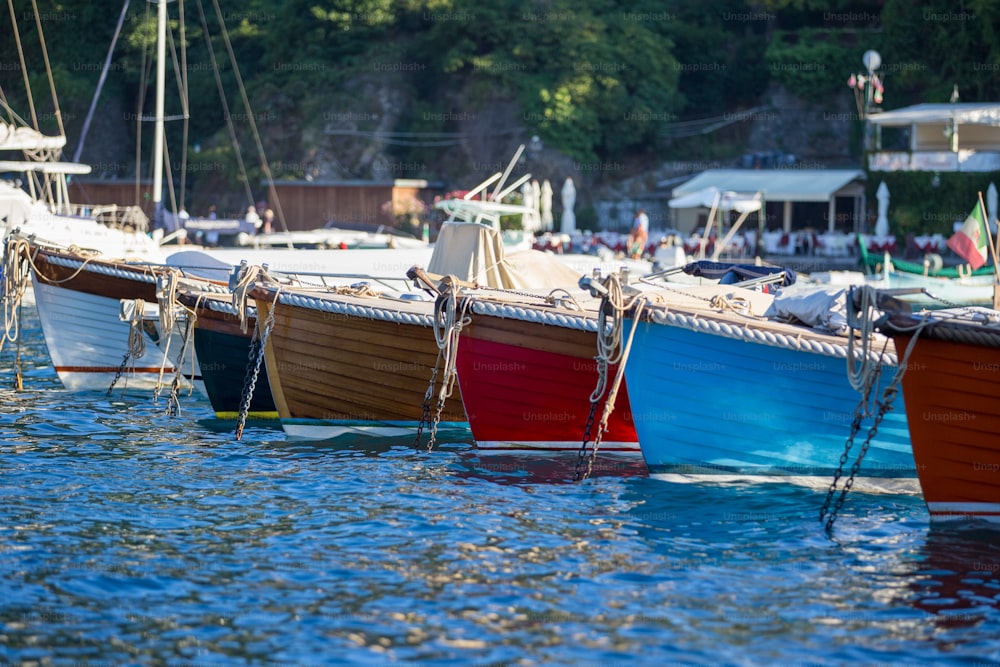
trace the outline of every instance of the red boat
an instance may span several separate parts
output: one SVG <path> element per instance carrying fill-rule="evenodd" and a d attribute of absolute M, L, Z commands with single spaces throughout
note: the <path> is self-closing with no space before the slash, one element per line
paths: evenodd
<path fill-rule="evenodd" d="M 913 342 L 908 357 L 901 357 L 902 386 L 915 461 L 925 501 L 933 519 L 960 519 L 975 518 L 1000 522 L 1000 330 L 1000 310 L 967 307 L 921 313 L 893 312 L 881 329 L 894 337 L 898 352 L 903 352 Z"/>
<path fill-rule="evenodd" d="M 583 311 L 570 306 L 568 302 L 531 294 L 473 290 L 462 292 L 457 301 L 470 320 L 462 329 L 456 352 L 458 379 L 472 434 L 481 452 L 508 453 L 516 451 L 579 452 L 590 421 L 589 446 L 596 439 L 607 392 L 596 401 L 592 416 L 590 397 L 597 384 L 597 302 L 581 291 L 575 295 L 575 305 L 584 304 Z M 623 382 L 598 447 L 600 453 L 640 456 L 637 436 L 631 417 L 627 395 Z M 609 365 L 606 385 L 611 386 L 617 372 L 617 364 Z"/>

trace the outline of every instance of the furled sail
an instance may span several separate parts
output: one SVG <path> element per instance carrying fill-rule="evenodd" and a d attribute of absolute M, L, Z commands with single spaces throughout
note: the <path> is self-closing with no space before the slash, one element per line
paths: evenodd
<path fill-rule="evenodd" d="M 31 128 L 23 126 L 19 127 L 0 120 L 0 151 L 42 151 L 63 149 L 67 139 L 63 136 L 47 136 Z"/>

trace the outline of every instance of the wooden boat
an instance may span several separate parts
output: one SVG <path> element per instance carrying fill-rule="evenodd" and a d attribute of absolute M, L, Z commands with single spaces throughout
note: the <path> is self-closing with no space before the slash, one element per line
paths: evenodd
<path fill-rule="evenodd" d="M 231 295 L 205 290 L 189 283 L 176 289 L 172 297 L 193 315 L 193 344 L 199 370 L 207 396 L 218 419 L 231 420 L 239 418 L 241 410 L 246 407 L 244 418 L 259 419 L 278 419 L 265 368 L 259 369 L 253 392 L 249 392 L 249 404 L 243 405 L 248 373 L 256 357 L 257 346 L 253 339 L 256 322 L 256 306 L 248 304 L 246 314 L 241 314 L 232 302 Z M 242 328 L 241 321 L 247 324 L 246 331 Z"/>
<path fill-rule="evenodd" d="M 912 447 L 923 494 L 932 519 L 969 519 L 1000 520 L 1000 409 L 996 401 L 1000 387 L 1000 311 L 983 308 L 960 308 L 911 313 L 901 308 L 891 312 L 880 328 L 894 338 L 898 350 L 909 350 L 901 383 L 906 405 Z"/>
<path fill-rule="evenodd" d="M 264 322 L 265 362 L 273 398 L 283 429 L 292 437 L 330 439 L 345 436 L 413 436 L 423 424 L 430 430 L 433 404 L 424 401 L 439 355 L 433 327 L 433 302 L 375 293 L 366 288 L 285 287 L 265 279 L 254 282 L 249 294 L 256 302 L 260 321 Z M 458 387 L 443 403 L 437 427 L 437 438 L 468 438 L 468 423 Z"/>
<path fill-rule="evenodd" d="M 572 295 L 563 289 L 551 297 L 546 289 L 534 297 L 530 293 L 470 288 L 459 291 L 456 308 L 469 319 L 461 329 L 456 356 L 458 379 L 475 443 L 482 453 L 507 454 L 514 452 L 579 452 L 586 436 L 590 446 L 598 436 L 598 427 L 605 409 L 607 392 L 602 392 L 591 401 L 598 377 L 598 301 L 577 288 Z M 639 456 L 638 441 L 628 405 L 627 392 L 623 386 L 599 443 L 600 453 Z M 611 363 L 606 374 L 613 379 L 619 366 Z"/>
<path fill-rule="evenodd" d="M 296 437 L 330 438 L 353 434 L 402 435 L 420 428 L 431 416 L 425 398 L 440 355 L 435 329 L 433 301 L 423 293 L 375 293 L 368 284 L 330 288 L 287 287 L 246 277 L 261 269 L 247 266 L 238 282 L 255 285 L 248 293 L 256 302 L 267 336 L 265 360 L 274 400 L 284 430 Z M 531 250 L 506 257 L 500 233 L 481 224 L 453 222 L 443 225 L 428 269 L 437 275 L 451 275 L 463 281 L 503 289 L 525 289 L 554 280 L 561 285 L 573 284 L 579 275 L 556 258 Z M 444 402 L 437 428 L 446 428 L 457 437 L 469 438 L 469 423 L 457 388 Z M 584 357 L 590 359 L 597 346 L 594 342 Z"/>
<path fill-rule="evenodd" d="M 156 264 L 104 258 L 95 254 L 53 247 L 30 239 L 8 238 L 7 253 L 17 255 L 10 260 L 27 262 L 30 266 L 35 302 L 47 347 L 56 372 L 65 388 L 75 391 L 108 391 L 113 385 L 120 389 L 143 391 L 161 388 L 176 370 L 182 353 L 186 322 L 178 319 L 169 331 L 159 331 L 150 323 L 156 316 L 158 279 L 183 269 Z M 184 383 L 199 382 L 201 377 L 188 375 Z M 226 286 L 219 285 L 214 288 L 223 293 Z"/>
<path fill-rule="evenodd" d="M 644 308 L 632 307 L 625 315 L 626 336 L 635 335 L 624 373 L 642 453 L 652 476 L 676 480 L 774 480 L 829 487 L 847 443 L 856 440 L 859 448 L 868 426 L 852 437 L 852 424 L 861 422 L 859 393 L 848 380 L 849 339 L 802 324 L 780 321 L 777 316 L 795 312 L 807 321 L 809 309 L 827 315 L 826 298 L 841 297 L 843 290 L 782 290 L 777 297 L 739 288 L 721 292 L 728 286 L 715 286 L 703 294 L 660 289 L 644 294 Z M 854 488 L 889 491 L 916 491 L 916 474 L 902 404 L 883 418 Z M 890 340 L 876 335 L 858 357 L 884 386 L 894 376 L 896 359 Z M 838 470 L 846 478 L 849 471 Z"/>

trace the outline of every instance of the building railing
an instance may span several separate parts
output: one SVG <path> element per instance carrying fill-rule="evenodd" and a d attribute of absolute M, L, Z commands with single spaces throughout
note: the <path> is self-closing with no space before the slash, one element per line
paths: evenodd
<path fill-rule="evenodd" d="M 950 172 L 987 172 L 1000 170 L 1000 152 L 963 149 L 957 152 L 949 151 L 879 151 L 868 155 L 869 171 L 927 171 Z"/>

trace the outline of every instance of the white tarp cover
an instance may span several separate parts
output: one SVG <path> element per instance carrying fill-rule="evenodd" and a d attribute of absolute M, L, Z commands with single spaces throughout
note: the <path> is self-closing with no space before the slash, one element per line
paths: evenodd
<path fill-rule="evenodd" d="M 434 274 L 455 276 L 461 280 L 487 286 L 508 289 L 519 289 L 567 287 L 576 286 L 581 275 L 556 258 L 546 253 L 533 250 L 526 250 L 506 256 L 501 234 L 484 225 L 465 223 L 445 223 L 440 230 L 427 271 Z"/>
<path fill-rule="evenodd" d="M 61 149 L 66 145 L 66 139 L 62 136 L 47 136 L 31 128 L 25 127 L 19 127 L 0 121 L 0 150 L 42 150 Z"/>
<path fill-rule="evenodd" d="M 722 169 L 705 171 L 673 189 L 674 198 L 712 188 L 740 193 L 762 193 L 767 201 L 827 202 L 839 191 L 852 182 L 865 179 L 865 173 L 860 170 L 838 169 L 805 169 L 790 168 L 764 170 L 742 169 Z"/>
<path fill-rule="evenodd" d="M 838 335 L 846 335 L 848 329 L 847 312 L 846 306 L 848 289 L 835 287 L 824 287 L 806 286 L 786 288 L 779 291 L 763 316 L 783 321 L 798 321 L 819 330 L 825 331 Z"/>

